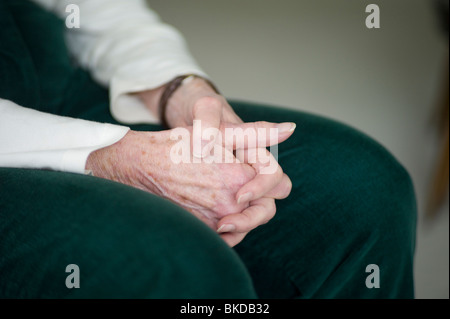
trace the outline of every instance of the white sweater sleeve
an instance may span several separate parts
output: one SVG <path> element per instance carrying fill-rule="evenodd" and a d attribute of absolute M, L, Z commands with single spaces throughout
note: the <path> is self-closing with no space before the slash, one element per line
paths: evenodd
<path fill-rule="evenodd" d="M 201 76 L 208 77 L 193 59 L 181 34 L 174 28 L 161 22 L 157 14 L 149 8 L 144 0 L 32 0 L 65 19 L 70 18 L 70 13 L 66 12 L 67 5 L 77 5 L 79 9 L 80 21 L 80 28 L 67 29 L 67 44 L 70 51 L 81 66 L 90 70 L 94 78 L 100 83 L 110 88 L 111 114 L 120 122 L 128 124 L 145 123 L 158 123 L 157 117 L 149 111 L 137 97 L 128 94 L 159 87 L 179 75 L 193 73 Z"/>
<path fill-rule="evenodd" d="M 76 4 L 80 10 L 80 29 L 67 29 L 66 40 L 69 49 L 78 63 L 89 71 L 99 83 L 110 89 L 110 99 L 111 113 L 118 121 L 126 124 L 143 123 L 155 123 L 159 120 L 148 110 L 140 100 L 129 93 L 156 88 L 166 83 L 178 75 L 192 73 L 207 77 L 190 55 L 182 36 L 172 27 L 162 23 L 157 15 L 147 7 L 144 0 L 31 0 L 65 19 L 71 14 L 65 10 L 70 5 Z M 130 128 L 122 126 L 103 124 L 47 114 L 21 107 L 9 101 L 0 99 L 0 167 L 45 168 L 84 174 L 85 163 L 90 152 L 115 143 L 125 135 Z"/>
<path fill-rule="evenodd" d="M 8 100 L 0 99 L 0 167 L 23 168 L 41 168 L 84 174 L 85 170 L 85 165 L 88 155 L 93 151 L 113 144 L 121 139 L 130 129 L 126 127 L 115 125 L 98 123 L 77 119 L 53 115 L 22 107 Z"/>

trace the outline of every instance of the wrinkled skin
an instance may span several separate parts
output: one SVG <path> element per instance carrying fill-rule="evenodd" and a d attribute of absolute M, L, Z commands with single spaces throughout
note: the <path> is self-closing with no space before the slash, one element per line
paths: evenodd
<path fill-rule="evenodd" d="M 195 155 L 197 159 L 203 157 L 199 163 L 195 163 L 192 154 L 190 163 L 174 163 L 170 157 L 171 148 L 178 142 L 170 138 L 171 130 L 156 132 L 140 132 L 130 131 L 117 143 L 91 153 L 86 164 L 86 169 L 91 170 L 94 175 L 135 187 L 170 200 L 190 212 L 220 234 L 223 239 L 232 247 L 241 241 L 249 231 L 269 221 L 276 213 L 275 199 L 283 199 L 289 195 L 292 185 L 289 178 L 275 161 L 277 167 L 273 174 L 261 174 L 266 165 L 259 160 L 258 149 L 247 149 L 245 145 L 233 152 L 234 147 L 211 137 L 209 145 L 219 145 L 228 156 L 235 157 L 233 163 L 203 162 L 209 157 L 218 155 L 211 151 Z M 276 143 L 265 136 L 258 136 L 258 140 L 264 140 L 264 146 L 280 143 L 290 137 L 296 127 L 294 123 L 275 124 L 266 122 L 244 123 L 234 112 L 223 96 L 215 93 L 207 83 L 199 78 L 180 87 L 169 101 L 167 108 L 167 121 L 171 127 L 183 127 L 191 131 L 194 120 L 200 120 L 203 129 L 214 128 L 223 133 L 226 127 L 257 128 L 279 128 L 279 134 Z M 156 106 L 164 87 L 140 93 L 140 97 L 153 113 L 158 113 Z M 271 156 L 267 150 L 263 147 L 262 151 Z"/>

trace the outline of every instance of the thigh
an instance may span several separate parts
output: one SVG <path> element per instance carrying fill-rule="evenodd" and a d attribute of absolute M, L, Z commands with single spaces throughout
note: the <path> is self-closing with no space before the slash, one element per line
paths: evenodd
<path fill-rule="evenodd" d="M 277 213 L 273 220 L 251 232 L 236 249 L 251 272 L 257 291 L 261 297 L 286 298 L 290 297 L 311 298 L 409 298 L 413 296 L 413 259 L 415 242 L 416 206 L 414 191 L 409 175 L 398 161 L 378 143 L 361 132 L 340 123 L 321 117 L 286 109 L 231 102 L 238 114 L 246 121 L 263 120 L 277 122 L 291 121 L 297 123 L 297 129 L 289 140 L 279 145 L 278 158 L 281 166 L 290 177 L 293 184 L 292 192 L 288 198 L 277 202 Z M 370 264 L 378 264 L 382 277 L 382 287 L 378 289 L 368 289 L 365 283 L 367 277 L 366 268 Z"/>
<path fill-rule="evenodd" d="M 124 185 L 93 177 L 49 171 L 0 168 L 0 292 L 0 298 L 252 298 L 256 296 L 246 269 L 236 254 L 211 230 L 193 216 L 172 203 L 142 191 Z M 66 284 L 66 265 L 77 264 L 80 271 L 80 289 L 67 289 Z"/>

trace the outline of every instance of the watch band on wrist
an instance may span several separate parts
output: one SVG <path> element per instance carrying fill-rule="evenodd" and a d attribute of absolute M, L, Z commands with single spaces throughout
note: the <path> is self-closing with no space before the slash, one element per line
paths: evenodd
<path fill-rule="evenodd" d="M 207 82 L 216 93 L 220 94 L 218 90 L 213 83 L 206 79 L 200 76 L 193 74 L 188 74 L 186 75 L 182 75 L 175 78 L 167 84 L 161 96 L 159 103 L 159 115 L 161 123 L 165 128 L 170 128 L 167 122 L 166 115 L 166 110 L 168 102 L 170 98 L 179 87 L 195 78 L 200 78 Z"/>

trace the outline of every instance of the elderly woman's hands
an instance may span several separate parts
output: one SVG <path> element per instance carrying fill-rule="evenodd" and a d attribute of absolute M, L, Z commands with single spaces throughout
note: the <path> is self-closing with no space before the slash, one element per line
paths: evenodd
<path fill-rule="evenodd" d="M 256 163 L 249 163 L 258 174 L 240 189 L 236 195 L 239 201 L 249 203 L 249 207 L 240 213 L 227 215 L 218 222 L 218 231 L 223 239 L 232 246 L 240 242 L 249 231 L 266 222 L 274 215 L 276 210 L 275 199 L 282 199 L 288 196 L 291 190 L 292 184 L 288 176 L 284 174 L 279 164 L 273 174 L 261 174 L 264 165 Z M 193 80 L 179 87 L 170 98 L 166 107 L 165 117 L 169 127 L 183 127 L 192 126 L 195 120 L 201 121 L 201 125 L 204 131 L 210 128 L 218 128 L 224 124 L 239 124 L 243 123 L 223 96 L 219 95 L 208 82 L 200 78 L 194 78 Z M 160 98 L 165 87 L 161 87 L 157 89 L 137 93 L 148 107 L 155 115 L 159 114 L 158 106 Z M 291 134 L 295 128 L 294 123 L 285 123 L 283 129 Z M 241 161 L 245 162 L 242 150 L 235 153 Z M 205 154 L 194 153 L 196 157 L 201 157 Z M 209 145 L 208 141 L 204 141 L 202 146 Z M 249 152 L 255 154 L 258 150 L 254 149 Z M 207 153 L 208 147 L 201 147 Z"/>
<path fill-rule="evenodd" d="M 237 244 L 244 237 L 246 232 L 269 220 L 275 212 L 274 210 L 261 209 L 268 199 L 257 199 L 250 204 L 251 197 L 238 202 L 238 193 L 245 185 L 254 180 L 257 173 L 253 167 L 249 165 L 234 159 L 233 163 L 224 162 L 223 157 L 209 163 L 195 163 L 191 155 L 190 163 L 175 163 L 171 155 L 178 141 L 170 137 L 174 130 L 156 132 L 139 132 L 131 131 L 121 140 L 115 144 L 91 153 L 87 162 L 86 169 L 91 170 L 95 176 L 117 181 L 149 192 L 168 199 L 176 203 L 196 216 L 214 230 L 218 230 L 218 222 L 227 216 L 231 216 L 226 225 L 235 225 L 235 229 L 229 229 L 226 233 L 221 235 L 230 246 Z M 278 143 L 286 140 L 293 132 L 279 130 Z M 273 143 L 268 136 L 258 136 L 258 141 L 264 145 L 268 146 Z M 251 155 L 251 150 L 240 150 L 242 160 L 247 160 Z M 261 122 L 257 126 L 266 128 L 281 127 L 271 123 Z M 234 158 L 224 140 L 222 153 Z M 257 124 L 241 124 L 244 129 Z M 211 156 L 221 156 L 213 152 Z M 226 127 L 221 125 L 222 133 Z M 244 217 L 238 217 L 245 211 Z M 286 192 L 280 196 L 287 196 Z"/>
<path fill-rule="evenodd" d="M 174 163 L 171 158 L 171 150 L 177 142 L 170 139 L 171 131 L 151 132 L 140 132 L 130 131 L 123 139 L 113 145 L 94 152 L 89 156 L 86 168 L 92 171 L 93 175 L 123 183 L 171 200 L 192 213 L 212 228 L 216 229 L 217 221 L 227 214 L 240 212 L 245 208 L 244 204 L 237 204 L 235 197 L 236 192 L 256 174 L 250 166 L 238 163 L 230 164 L 180 163 Z"/>

